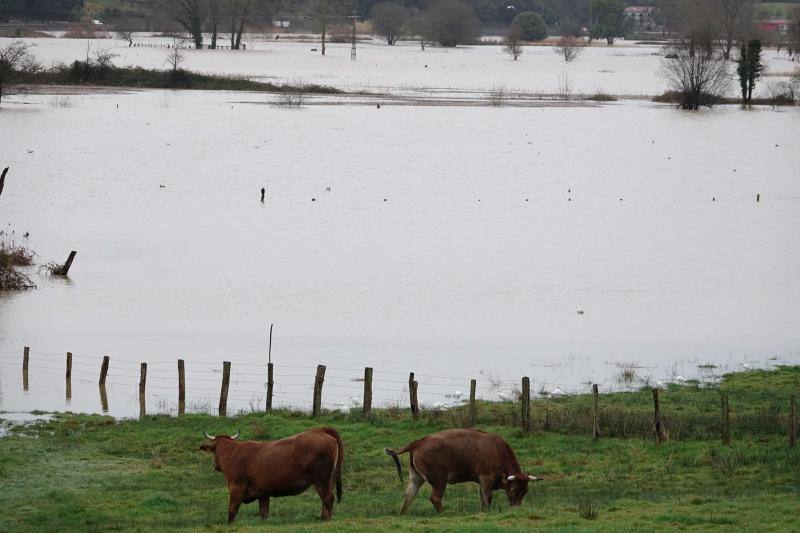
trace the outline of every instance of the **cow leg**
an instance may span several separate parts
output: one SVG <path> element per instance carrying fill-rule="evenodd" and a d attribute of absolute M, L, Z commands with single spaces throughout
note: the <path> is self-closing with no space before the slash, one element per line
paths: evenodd
<path fill-rule="evenodd" d="M 270 503 L 270 499 L 268 496 L 259 499 L 259 512 L 262 520 L 266 520 L 268 518 L 269 512 Z"/>
<path fill-rule="evenodd" d="M 404 502 L 400 512 L 401 514 L 405 514 L 410 506 L 414 498 L 424 483 L 424 479 L 416 470 L 412 465 L 409 470 L 409 483 L 405 491 Z"/>
<path fill-rule="evenodd" d="M 326 521 L 331 520 L 334 501 L 334 494 L 332 489 L 329 485 L 315 484 L 315 488 L 319 495 L 322 502 L 322 509 L 321 520 Z"/>
<path fill-rule="evenodd" d="M 229 489 L 230 494 L 229 498 L 229 502 L 228 523 L 232 523 L 237 515 L 240 506 L 242 502 L 246 487 L 238 485 L 232 485 Z"/>
<path fill-rule="evenodd" d="M 494 478 L 495 477 L 492 476 L 488 477 L 484 477 L 480 479 L 481 505 L 481 511 L 487 511 L 491 506 L 493 494 Z"/>
<path fill-rule="evenodd" d="M 432 492 L 430 498 L 430 500 L 437 512 L 441 513 L 443 510 L 442 500 L 447 484 L 446 480 L 444 481 L 440 481 L 428 480 L 432 487 Z"/>

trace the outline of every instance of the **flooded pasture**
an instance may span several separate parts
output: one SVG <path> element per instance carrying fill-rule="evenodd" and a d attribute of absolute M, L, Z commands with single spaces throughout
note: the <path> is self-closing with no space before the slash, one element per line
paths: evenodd
<path fill-rule="evenodd" d="M 376 403 L 405 402 L 408 371 L 418 372 L 422 403 L 447 403 L 476 376 L 480 397 L 503 398 L 524 374 L 532 377 L 534 391 L 585 390 L 585 381 L 615 387 L 620 369 L 613 363 L 634 364 L 639 380 L 699 376 L 698 364 L 718 364 L 718 371 L 800 360 L 797 302 L 800 298 L 800 164 L 797 157 L 800 112 L 727 106 L 692 114 L 637 100 L 589 107 L 447 107 L 316 105 L 297 110 L 273 108 L 270 95 L 168 91 L 110 91 L 69 95 L 31 95 L 0 111 L 0 162 L 12 167 L 0 205 L 0 222 L 29 237 L 40 264 L 79 251 L 68 281 L 31 271 L 39 289 L 0 297 L 0 410 L 101 410 L 97 381 L 102 355 L 111 355 L 107 410 L 116 415 L 135 415 L 139 362 L 148 361 L 148 411 L 170 411 L 177 398 L 176 358 L 186 359 L 189 410 L 216 407 L 223 359 L 234 363 L 229 411 L 263 405 L 269 323 L 275 322 L 276 405 L 308 406 L 316 364 L 328 365 L 323 403 L 328 408 L 347 406 L 360 392 L 364 365 L 375 367 Z M 65 401 L 64 353 L 75 353 L 71 401 Z M 22 346 L 31 346 L 28 391 L 22 391 Z"/>

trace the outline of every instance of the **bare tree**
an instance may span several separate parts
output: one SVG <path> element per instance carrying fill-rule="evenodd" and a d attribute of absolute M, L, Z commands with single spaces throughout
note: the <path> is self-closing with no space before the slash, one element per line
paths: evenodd
<path fill-rule="evenodd" d="M 226 0 L 225 7 L 224 16 L 228 23 L 231 49 L 238 50 L 241 46 L 241 40 L 246 20 L 249 16 L 252 3 L 252 0 Z"/>
<path fill-rule="evenodd" d="M 508 29 L 504 41 L 505 46 L 504 51 L 512 57 L 516 61 L 522 53 L 522 31 L 517 25 L 511 24 Z"/>
<path fill-rule="evenodd" d="M 730 59 L 731 51 L 736 41 L 744 41 L 751 31 L 751 27 L 754 19 L 754 0 L 717 0 L 719 13 L 720 44 L 725 60 Z"/>
<path fill-rule="evenodd" d="M 409 19 L 409 13 L 407 8 L 395 2 L 381 2 L 373 6 L 370 11 L 370 19 L 375 30 L 386 38 L 388 45 L 394 45 L 407 29 L 406 27 Z"/>
<path fill-rule="evenodd" d="M 582 40 L 576 37 L 569 35 L 571 36 L 564 36 L 560 38 L 555 48 L 555 52 L 564 57 L 565 62 L 570 62 L 576 59 L 583 50 L 584 45 Z"/>
<path fill-rule="evenodd" d="M 4 47 L 0 47 L 0 103 L 2 102 L 2 98 L 22 92 L 23 85 L 38 68 L 34 58 L 30 53 L 31 45 L 19 40 L 15 40 Z"/>
<path fill-rule="evenodd" d="M 177 0 L 169 3 L 174 11 L 173 18 L 189 33 L 193 40 L 196 49 L 202 49 L 203 43 L 203 32 L 204 10 L 199 0 Z"/>
<path fill-rule="evenodd" d="M 173 42 L 165 62 L 170 68 L 173 74 L 176 74 L 185 60 L 185 56 L 182 50 L 181 41 L 177 38 L 173 36 Z"/>
<path fill-rule="evenodd" d="M 130 48 L 133 44 L 133 38 L 134 32 L 125 30 L 118 30 L 116 33 L 117 38 L 127 42 Z"/>
<path fill-rule="evenodd" d="M 325 55 L 329 27 L 333 24 L 336 19 L 341 19 L 346 12 L 345 0 L 311 0 L 309 7 L 308 18 L 310 18 L 314 29 L 320 34 L 321 48 L 321 55 Z"/>
<path fill-rule="evenodd" d="M 685 44 L 673 46 L 668 54 L 669 58 L 664 58 L 663 69 L 664 75 L 670 87 L 680 97 L 679 108 L 686 110 L 696 110 L 703 106 L 711 107 L 722 97 L 730 82 L 730 75 L 728 71 L 728 62 L 724 59 L 723 54 L 712 47 L 691 48 Z"/>
<path fill-rule="evenodd" d="M 223 0 L 208 0 L 208 15 L 211 32 L 211 40 L 210 49 L 217 49 L 218 29 L 218 23 L 220 16 L 220 8 L 219 3 Z"/>

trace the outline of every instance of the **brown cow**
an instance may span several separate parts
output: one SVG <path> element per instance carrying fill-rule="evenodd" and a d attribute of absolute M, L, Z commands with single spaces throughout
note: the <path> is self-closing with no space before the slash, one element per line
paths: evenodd
<path fill-rule="evenodd" d="M 471 481 L 481 484 L 481 510 L 489 509 L 493 490 L 505 489 L 511 506 L 519 506 L 528 490 L 529 481 L 540 479 L 523 473 L 512 449 L 500 436 L 477 430 L 465 429 L 453 429 L 432 434 L 415 441 L 396 451 L 388 448 L 384 451 L 394 459 L 402 483 L 402 471 L 398 455 L 410 452 L 409 471 L 409 480 L 401 513 L 405 513 L 422 485 L 427 481 L 432 487 L 431 501 L 438 513 L 443 510 L 441 501 L 447 485 Z"/>
<path fill-rule="evenodd" d="M 302 433 L 272 442 L 236 441 L 240 433 L 230 436 L 211 436 L 204 432 L 205 437 L 210 440 L 200 446 L 200 450 L 214 454 L 214 469 L 224 474 L 229 490 L 229 502 L 228 523 L 233 521 L 242 502 L 250 503 L 258 499 L 261 518 L 267 519 L 269 511 L 270 497 L 292 496 L 300 494 L 311 486 L 315 488 L 322 501 L 322 520 L 330 520 L 334 501 L 334 483 L 338 501 L 341 501 L 342 491 L 341 471 L 344 452 L 344 447 L 340 435 L 335 429 L 326 427 L 312 429 Z"/>

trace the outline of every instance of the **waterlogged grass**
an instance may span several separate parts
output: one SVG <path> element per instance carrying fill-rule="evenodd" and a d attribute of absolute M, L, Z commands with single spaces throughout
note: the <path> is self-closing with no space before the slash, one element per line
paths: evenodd
<path fill-rule="evenodd" d="M 277 439 L 324 423 L 340 430 L 347 447 L 344 469 L 344 500 L 335 506 L 333 523 L 319 523 L 320 502 L 313 490 L 297 497 L 273 499 L 269 525 L 279 530 L 342 530 L 414 529 L 452 531 L 519 531 L 537 528 L 577 531 L 660 530 L 674 528 L 705 530 L 792 530 L 800 517 L 800 449 L 787 447 L 785 435 L 743 435 L 727 447 L 710 440 L 674 440 L 659 446 L 644 438 L 605 438 L 595 441 L 586 436 L 537 431 L 528 437 L 512 427 L 481 423 L 482 428 L 502 434 L 516 450 L 522 466 L 546 481 L 534 484 L 522 508 L 511 510 L 501 492 L 496 493 L 492 510 L 481 514 L 476 484 L 450 486 L 445 496 L 445 514 L 437 516 L 428 500 L 429 489 L 424 487 L 407 516 L 398 516 L 403 490 L 390 459 L 382 451 L 385 446 L 399 446 L 422 435 L 452 425 L 445 417 L 426 416 L 415 422 L 379 411 L 374 422 L 365 422 L 354 415 L 332 414 L 315 421 L 300 413 L 251 414 L 227 420 L 200 414 L 177 418 L 154 416 L 138 421 L 116 421 L 110 417 L 64 414 L 0 440 L 0 531 L 83 530 L 226 530 L 227 493 L 221 474 L 212 471 L 210 458 L 199 452 L 203 429 L 213 433 L 231 433 L 241 428 L 243 439 Z M 755 403 L 760 387 L 796 388 L 796 368 L 771 372 L 750 372 L 726 379 L 724 387 Z M 247 530 L 264 527 L 257 515 L 257 505 L 243 505 L 233 530 Z M 689 388 L 665 391 L 675 397 L 699 393 Z M 621 396 L 618 401 L 635 403 L 634 396 Z"/>

